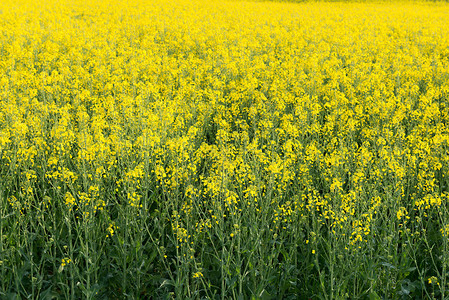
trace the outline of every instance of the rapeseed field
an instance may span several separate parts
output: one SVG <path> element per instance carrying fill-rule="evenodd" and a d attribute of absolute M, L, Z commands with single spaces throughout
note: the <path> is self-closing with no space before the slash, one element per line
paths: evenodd
<path fill-rule="evenodd" d="M 309 2 L 303 3 L 181 0 L 9 1 L 0 2 L 0 299 L 446 299 L 449 294 L 449 4 L 442 2 Z"/>

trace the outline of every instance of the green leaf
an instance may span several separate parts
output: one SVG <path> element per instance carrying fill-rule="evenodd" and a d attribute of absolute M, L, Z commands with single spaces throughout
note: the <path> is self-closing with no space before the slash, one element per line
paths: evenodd
<path fill-rule="evenodd" d="M 264 289 L 259 295 L 259 299 L 264 300 L 274 299 L 272 298 L 274 297 L 270 294 Z"/>
<path fill-rule="evenodd" d="M 376 292 L 372 291 L 371 293 L 370 291 L 369 298 L 371 300 L 380 300 L 381 298 Z"/>
<path fill-rule="evenodd" d="M 391 269 L 396 269 L 396 267 L 391 264 L 386 262 L 382 262 L 381 265 L 387 267 Z"/>

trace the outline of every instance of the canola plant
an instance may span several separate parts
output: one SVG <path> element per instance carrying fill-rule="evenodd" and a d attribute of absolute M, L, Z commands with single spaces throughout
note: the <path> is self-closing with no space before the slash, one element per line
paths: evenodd
<path fill-rule="evenodd" d="M 449 5 L 441 2 L 317 2 L 295 3 L 234 1 L 166 0 L 28 1 L 1 2 L 0 8 L 0 298 L 18 298 L 117 299 L 180 298 L 293 299 L 309 297 L 390 299 L 409 296 L 432 299 L 447 297 L 449 285 L 448 141 L 449 132 Z"/>

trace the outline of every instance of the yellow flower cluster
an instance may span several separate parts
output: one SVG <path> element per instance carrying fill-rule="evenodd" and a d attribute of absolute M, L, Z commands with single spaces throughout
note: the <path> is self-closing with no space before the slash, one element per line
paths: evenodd
<path fill-rule="evenodd" d="M 146 204 L 156 192 L 170 211 L 173 231 L 179 243 L 191 244 L 194 236 L 214 226 L 229 226 L 231 238 L 238 237 L 232 217 L 250 213 L 267 215 L 270 230 L 280 231 L 302 218 L 315 218 L 334 233 L 347 231 L 348 245 L 367 241 L 372 233 L 371 227 L 379 211 L 396 216 L 395 221 L 413 218 L 412 210 L 437 210 L 448 191 L 449 91 L 449 5 L 440 3 L 433 5 L 404 3 L 398 4 L 381 3 L 336 5 L 328 3 L 267 3 L 188 0 L 170 1 L 163 0 L 97 1 L 21 1 L 3 1 L 0 5 L 0 146 L 4 186 L 10 186 L 8 200 L 14 210 L 21 211 L 47 194 L 44 185 L 61 198 L 68 211 L 76 208 L 86 218 L 106 209 L 111 202 L 136 209 L 148 208 Z M 115 233 L 111 224 L 106 231 L 110 237 Z"/>
<path fill-rule="evenodd" d="M 69 258 L 63 258 L 61 262 L 61 266 L 64 267 L 70 263 L 71 263 L 71 259 Z"/>
<path fill-rule="evenodd" d="M 110 223 L 107 229 L 106 228 L 107 233 L 106 237 L 112 237 L 114 235 L 115 231 L 116 227 L 117 228 L 114 223 Z"/>

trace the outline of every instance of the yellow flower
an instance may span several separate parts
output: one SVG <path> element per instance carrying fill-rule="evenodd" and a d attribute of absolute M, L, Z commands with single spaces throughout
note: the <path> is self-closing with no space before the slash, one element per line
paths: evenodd
<path fill-rule="evenodd" d="M 107 233 L 106 237 L 111 237 L 115 234 L 114 233 L 115 224 L 111 223 L 108 227 L 107 230 L 108 233 Z"/>
<path fill-rule="evenodd" d="M 439 285 L 439 283 L 437 277 L 433 276 L 428 278 L 428 283 L 433 285 L 435 284 Z"/>
<path fill-rule="evenodd" d="M 397 212 L 397 219 L 400 220 L 402 220 L 400 219 L 404 216 L 408 216 L 406 215 L 408 214 L 405 208 L 404 207 L 400 207 L 398 211 Z"/>
<path fill-rule="evenodd" d="M 62 265 L 63 267 L 67 265 L 71 262 L 71 259 L 69 258 L 63 258 L 61 263 L 61 267 Z"/>
<path fill-rule="evenodd" d="M 71 209 L 72 206 L 75 205 L 76 201 L 72 194 L 68 192 L 65 195 L 65 204 Z"/>
<path fill-rule="evenodd" d="M 60 273 L 64 270 L 65 266 L 66 266 L 71 263 L 71 259 L 69 258 L 63 258 L 61 261 L 61 265 L 59 266 L 58 271 Z"/>

